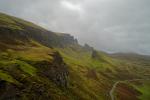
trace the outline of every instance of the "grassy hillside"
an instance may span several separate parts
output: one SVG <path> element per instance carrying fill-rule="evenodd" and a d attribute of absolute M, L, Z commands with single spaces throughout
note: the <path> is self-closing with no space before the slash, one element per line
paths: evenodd
<path fill-rule="evenodd" d="M 149 100 L 150 98 L 150 91 L 149 93 L 150 89 L 150 81 L 145 81 L 141 82 L 140 86 L 139 84 L 135 84 L 133 85 L 136 89 L 142 93 L 143 94 L 138 97 L 142 100 Z"/>
<path fill-rule="evenodd" d="M 44 29 L 34 24 L 15 17 L 9 16 L 5 14 L 0 13 L 0 93 L 0 100 L 56 100 L 111 100 L 109 93 L 113 85 L 116 81 L 125 80 L 137 79 L 142 78 L 149 78 L 150 67 L 145 67 L 150 65 L 148 60 L 131 61 L 120 58 L 115 57 L 106 53 L 98 51 L 87 45 L 83 46 L 79 45 L 77 40 L 72 36 L 68 34 L 59 33 L 55 33 Z M 149 96 L 148 91 L 143 87 L 137 86 L 137 91 L 143 93 L 138 98 L 146 98 Z M 135 93 L 134 98 L 138 97 Z M 149 86 L 146 84 L 142 86 Z"/>

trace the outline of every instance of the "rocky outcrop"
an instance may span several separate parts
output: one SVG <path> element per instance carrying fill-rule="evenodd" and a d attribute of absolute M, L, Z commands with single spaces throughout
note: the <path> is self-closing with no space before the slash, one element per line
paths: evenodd
<path fill-rule="evenodd" d="M 91 57 L 94 59 L 99 59 L 99 56 L 97 51 L 95 50 L 93 50 L 92 53 Z"/>
<path fill-rule="evenodd" d="M 58 85 L 60 86 L 67 87 L 68 81 L 67 83 L 67 78 L 69 74 L 67 66 L 64 62 L 62 58 L 58 52 L 55 52 L 53 55 L 54 58 L 53 59 L 52 66 L 50 72 L 51 73 L 49 77 Z"/>
<path fill-rule="evenodd" d="M 67 80 L 69 73 L 67 66 L 64 62 L 62 58 L 58 52 L 56 52 L 50 56 L 53 56 L 53 60 L 52 62 L 44 61 L 43 61 L 36 63 L 36 67 L 37 66 L 41 69 L 40 72 L 41 74 L 47 77 L 51 80 L 56 84 L 59 86 L 63 87 L 67 87 L 68 83 Z"/>
<path fill-rule="evenodd" d="M 23 30 L 12 29 L 3 27 L 0 27 L 0 42 L 6 43 L 9 44 L 17 44 L 18 42 L 16 41 L 20 41 L 29 42 L 29 40 L 28 36 L 27 36 L 25 31 Z"/>
<path fill-rule="evenodd" d="M 61 37 L 61 41 L 65 44 L 78 44 L 77 38 L 76 40 L 73 36 L 72 36 L 69 34 L 60 33 L 62 34 Z"/>
<path fill-rule="evenodd" d="M 89 45 L 85 43 L 83 47 L 85 50 L 89 51 L 93 51 L 95 49 Z"/>

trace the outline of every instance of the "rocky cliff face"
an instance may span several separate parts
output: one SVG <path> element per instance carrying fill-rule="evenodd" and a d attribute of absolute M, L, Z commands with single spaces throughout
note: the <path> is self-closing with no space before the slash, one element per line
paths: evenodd
<path fill-rule="evenodd" d="M 18 43 L 14 40 L 24 41 L 25 42 L 29 42 L 29 40 L 33 40 L 38 42 L 48 47 L 65 47 L 71 45 L 78 45 L 78 43 L 77 39 L 76 39 L 72 36 L 68 34 L 61 33 L 61 35 L 56 34 L 50 31 L 39 29 L 38 29 L 31 27 L 25 26 L 27 25 L 19 24 L 22 26 L 22 30 L 8 28 L 6 27 L 0 27 L 0 34 L 1 32 L 0 38 L 0 42 L 5 42 L 5 40 L 8 44 L 8 42 L 13 43 L 11 42 Z"/>
<path fill-rule="evenodd" d="M 56 52 L 52 55 L 54 58 L 52 64 L 52 66 L 50 72 L 52 74 L 48 75 L 57 85 L 64 87 L 67 87 L 68 84 L 67 79 L 69 75 L 69 72 L 67 66 L 64 62 L 62 58 L 58 52 Z"/>
<path fill-rule="evenodd" d="M 23 41 L 26 40 L 33 40 L 38 42 L 44 45 L 44 46 L 53 47 L 53 46 L 58 47 L 63 47 L 74 44 L 78 44 L 77 39 L 76 39 L 72 36 L 68 34 L 61 33 L 57 34 L 56 33 L 45 29 L 38 26 L 34 24 L 17 18 L 0 13 L 0 40 L 1 38 L 0 42 L 3 38 L 7 38 L 5 40 L 7 39 L 7 41 L 18 40 L 18 39 Z"/>
<path fill-rule="evenodd" d="M 93 51 L 94 49 L 94 48 L 87 44 L 84 44 L 83 49 L 84 49 L 88 51 Z"/>
<path fill-rule="evenodd" d="M 69 34 L 59 33 L 61 34 L 60 37 L 61 35 L 61 40 L 63 44 L 69 45 L 74 44 L 78 44 L 77 38 L 76 40 L 73 36 L 72 36 Z"/>
<path fill-rule="evenodd" d="M 37 62 L 35 66 L 36 66 L 40 69 L 40 73 L 45 76 L 51 80 L 59 86 L 63 87 L 67 87 L 68 84 L 67 79 L 69 76 L 69 72 L 67 66 L 64 62 L 62 58 L 58 52 L 56 52 L 50 56 L 53 56 L 53 61 L 51 62 L 45 61 Z"/>
<path fill-rule="evenodd" d="M 29 39 L 27 35 L 26 35 L 24 30 L 11 29 L 9 28 L 4 27 L 0 27 L 0 42 L 9 43 L 7 44 L 11 43 L 10 44 L 14 42 L 18 43 L 15 41 L 18 40 L 26 42 L 30 40 Z"/>

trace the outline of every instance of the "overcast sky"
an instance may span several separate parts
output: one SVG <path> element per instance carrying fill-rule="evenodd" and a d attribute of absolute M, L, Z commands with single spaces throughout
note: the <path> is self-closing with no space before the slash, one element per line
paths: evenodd
<path fill-rule="evenodd" d="M 73 35 L 78 39 L 81 44 L 87 43 L 96 48 L 102 50 L 109 52 L 135 52 L 145 54 L 150 54 L 150 0 L 0 0 L 0 11 L 19 17 L 20 17 L 33 22 L 53 31 L 69 33 Z"/>

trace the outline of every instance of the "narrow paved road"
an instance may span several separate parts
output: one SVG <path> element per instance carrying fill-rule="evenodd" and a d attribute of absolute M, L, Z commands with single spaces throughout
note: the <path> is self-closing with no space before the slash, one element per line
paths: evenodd
<path fill-rule="evenodd" d="M 131 79 L 133 80 L 129 80 L 119 81 L 115 82 L 111 90 L 110 90 L 109 94 L 111 98 L 111 100 L 115 100 L 115 96 L 114 93 L 116 88 L 119 83 L 128 82 L 136 81 L 145 80 L 150 80 L 150 79 Z"/>
<path fill-rule="evenodd" d="M 119 81 L 115 83 L 109 93 L 109 94 L 111 98 L 111 100 L 115 100 L 114 92 L 118 84 L 119 83 L 121 82 Z"/>

